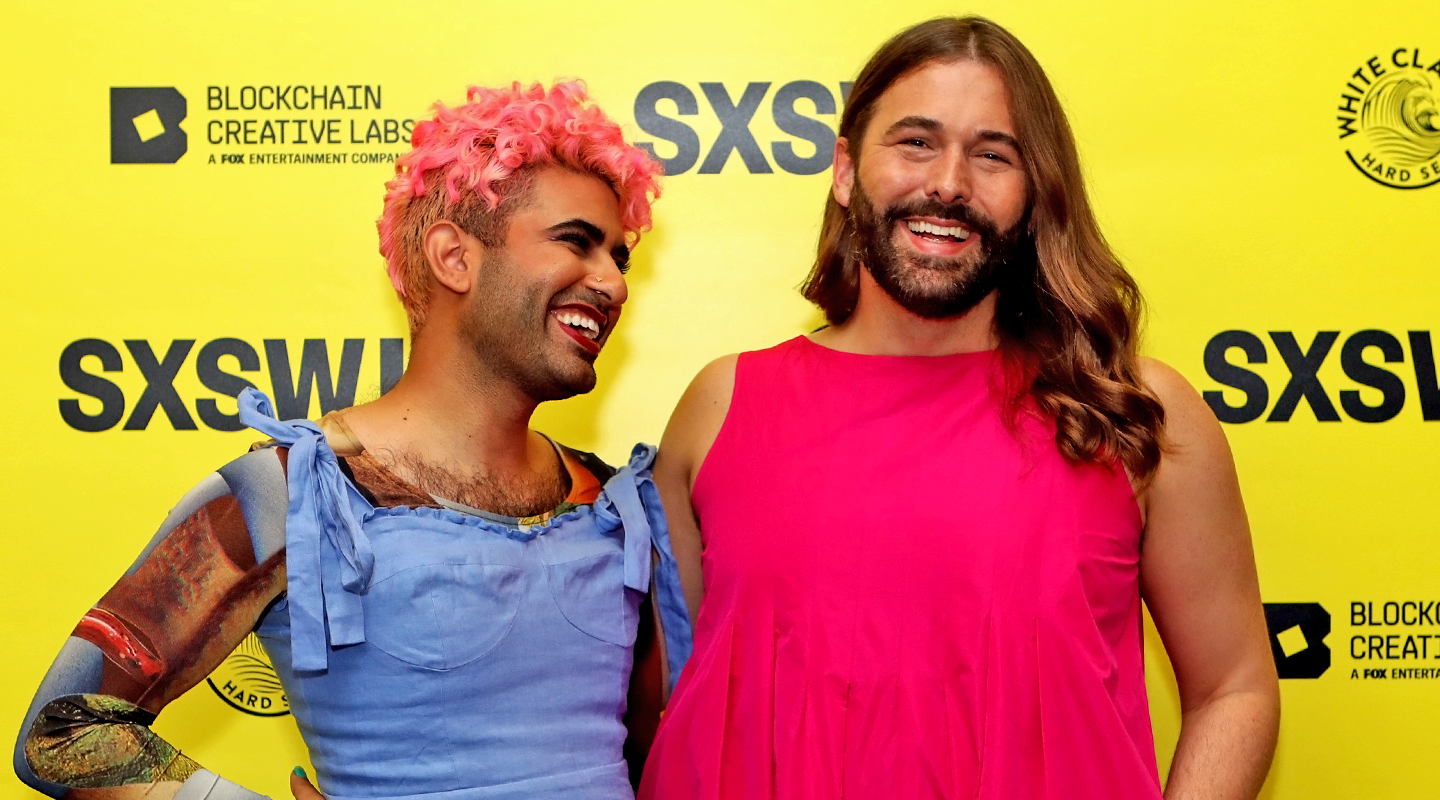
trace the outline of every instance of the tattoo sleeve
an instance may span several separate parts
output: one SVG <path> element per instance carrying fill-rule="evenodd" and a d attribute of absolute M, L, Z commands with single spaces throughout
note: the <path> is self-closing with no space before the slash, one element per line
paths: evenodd
<path fill-rule="evenodd" d="M 143 788 L 151 799 L 178 796 L 187 799 L 258 796 L 211 774 L 149 728 L 164 706 L 207 676 L 260 621 L 266 610 L 285 589 L 283 516 L 287 502 L 283 463 L 273 449 L 248 454 L 205 479 L 180 502 L 136 562 L 79 622 L 39 689 L 22 728 L 15 756 L 16 773 L 29 785 L 54 797 L 124 800 Z"/>

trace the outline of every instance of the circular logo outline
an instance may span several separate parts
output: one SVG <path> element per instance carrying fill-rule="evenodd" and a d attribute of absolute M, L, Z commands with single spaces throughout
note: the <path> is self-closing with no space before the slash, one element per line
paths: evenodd
<path fill-rule="evenodd" d="M 1340 94 L 1339 138 L 1342 142 L 1358 133 L 1367 146 L 1359 157 L 1360 147 L 1343 146 L 1345 155 L 1352 165 L 1370 180 L 1386 187 L 1405 190 L 1426 188 L 1440 183 L 1440 60 L 1426 67 L 1417 48 L 1400 47 L 1391 52 L 1387 64 L 1377 55 L 1368 59 L 1348 77 Z"/>

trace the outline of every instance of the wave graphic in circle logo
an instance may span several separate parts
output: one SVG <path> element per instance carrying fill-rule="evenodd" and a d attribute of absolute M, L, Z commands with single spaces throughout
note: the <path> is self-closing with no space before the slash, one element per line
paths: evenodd
<path fill-rule="evenodd" d="M 1440 183 L 1440 59 L 1428 66 L 1423 65 L 1420 48 L 1398 48 L 1386 59 L 1376 56 L 1369 59 L 1349 76 L 1340 95 L 1339 137 L 1350 162 L 1368 178 L 1383 185 L 1400 189 L 1417 189 Z"/>
<path fill-rule="evenodd" d="M 208 685 L 221 699 L 234 708 L 248 714 L 273 717 L 288 715 L 290 711 L 288 700 L 266 652 L 255 634 L 251 633 L 207 678 Z"/>

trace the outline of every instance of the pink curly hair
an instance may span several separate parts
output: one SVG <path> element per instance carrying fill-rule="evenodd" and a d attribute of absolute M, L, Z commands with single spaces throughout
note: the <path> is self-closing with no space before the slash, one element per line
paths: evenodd
<path fill-rule="evenodd" d="M 424 324 L 429 297 L 428 266 L 423 251 L 423 235 L 434 222 L 447 218 L 491 248 L 503 244 L 507 214 L 529 189 L 528 168 L 554 163 L 604 180 L 619 198 L 622 226 L 632 246 L 651 225 L 650 204 L 660 193 L 658 180 L 662 167 L 644 151 L 625 143 L 619 126 L 588 100 L 584 84 L 579 81 L 559 82 L 547 90 L 538 82 L 525 89 L 518 81 L 507 88 L 468 87 L 466 103 L 453 107 L 436 102 L 434 118 L 418 122 L 413 129 L 411 150 L 397 159 L 394 178 L 387 182 L 383 213 L 377 222 L 381 254 L 386 259 L 388 275 L 408 314 L 412 334 Z"/>

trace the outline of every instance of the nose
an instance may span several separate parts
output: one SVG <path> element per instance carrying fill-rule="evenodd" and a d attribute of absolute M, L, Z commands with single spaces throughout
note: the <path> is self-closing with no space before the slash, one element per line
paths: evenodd
<path fill-rule="evenodd" d="M 597 250 L 596 256 L 591 261 L 591 267 L 587 272 L 582 285 L 603 296 L 612 304 L 616 306 L 622 305 L 628 297 L 628 284 L 611 254 Z"/>
<path fill-rule="evenodd" d="M 957 148 L 949 148 L 942 156 L 932 161 L 927 194 L 943 203 L 968 202 L 972 196 L 973 187 L 969 159 Z"/>

